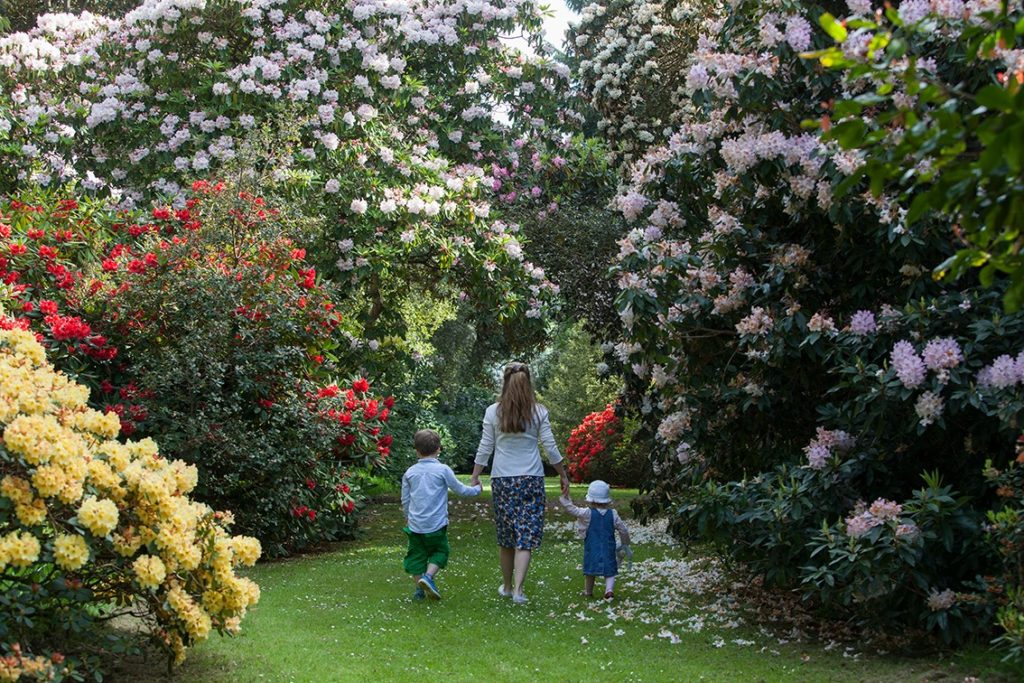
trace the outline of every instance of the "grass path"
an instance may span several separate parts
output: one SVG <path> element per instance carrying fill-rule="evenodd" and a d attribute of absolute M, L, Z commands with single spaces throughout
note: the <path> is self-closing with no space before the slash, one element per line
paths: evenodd
<path fill-rule="evenodd" d="M 1022 673 L 999 665 L 997 657 L 978 648 L 952 657 L 909 660 L 843 652 L 845 648 L 783 642 L 754 625 L 735 624 L 741 606 L 730 605 L 724 592 L 705 583 L 714 574 L 710 561 L 687 562 L 678 548 L 650 543 L 635 543 L 634 569 L 622 572 L 614 605 L 580 599 L 582 547 L 568 530 L 569 516 L 550 508 L 544 544 L 535 557 L 526 589 L 531 603 L 519 607 L 498 596 L 499 575 L 487 491 L 481 499 L 453 499 L 450 507 L 452 556 L 448 569 L 440 573 L 441 602 L 412 602 L 412 583 L 400 570 L 405 544 L 398 502 L 375 505 L 366 519 L 367 536 L 327 553 L 258 565 L 250 573 L 262 588 L 262 600 L 243 623 L 243 635 L 232 639 L 214 637 L 196 649 L 173 680 L 183 683 L 217 683 L 259 681 L 857 681 L 962 681 L 969 675 L 984 681 L 1020 681 Z M 549 501 L 556 505 L 557 488 L 549 485 Z M 582 500 L 582 488 L 573 495 Z"/>

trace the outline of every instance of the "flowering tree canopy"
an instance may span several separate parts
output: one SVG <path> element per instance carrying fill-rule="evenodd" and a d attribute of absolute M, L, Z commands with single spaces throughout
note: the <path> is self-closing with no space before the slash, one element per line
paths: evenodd
<path fill-rule="evenodd" d="M 541 270 L 525 261 L 516 227 L 491 216 L 492 195 L 507 169 L 481 165 L 511 139 L 511 125 L 527 136 L 538 135 L 568 70 L 544 57 L 527 57 L 498 38 L 521 30 L 539 46 L 539 13 L 533 2 L 358 2 L 340 6 L 300 0 L 147 0 L 120 19 L 91 15 L 44 15 L 35 30 L 0 38 L 0 139 L 6 141 L 0 191 L 10 191 L 19 183 L 76 182 L 81 189 L 108 197 L 124 206 L 183 202 L 183 192 L 194 177 L 215 179 L 244 156 L 244 172 L 260 175 L 260 194 L 287 196 L 324 221 L 321 244 L 312 253 L 340 279 L 366 295 L 361 318 L 371 330 L 406 280 L 443 274 L 455 291 L 470 292 L 481 316 L 501 320 L 538 315 L 553 287 Z M 256 138 L 254 158 L 242 150 Z M 529 168 L 545 167 L 539 156 Z"/>

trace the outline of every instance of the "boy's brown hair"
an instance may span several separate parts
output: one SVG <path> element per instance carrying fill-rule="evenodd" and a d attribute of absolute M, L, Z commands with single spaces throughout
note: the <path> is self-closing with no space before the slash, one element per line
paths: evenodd
<path fill-rule="evenodd" d="M 434 430 L 424 429 L 416 432 L 414 436 L 414 446 L 418 454 L 422 456 L 432 455 L 440 450 L 441 444 L 440 437 Z"/>

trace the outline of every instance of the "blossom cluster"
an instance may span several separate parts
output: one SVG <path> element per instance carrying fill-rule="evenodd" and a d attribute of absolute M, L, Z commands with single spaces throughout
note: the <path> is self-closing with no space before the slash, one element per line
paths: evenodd
<path fill-rule="evenodd" d="M 902 508 L 899 504 L 881 498 L 876 500 L 869 506 L 860 503 L 854 510 L 852 515 L 845 519 L 846 533 L 853 538 L 859 538 L 865 535 L 873 529 L 888 522 L 897 523 L 901 518 Z M 919 532 L 914 524 L 897 524 L 894 531 L 896 538 L 914 539 Z"/>
<path fill-rule="evenodd" d="M 588 414 L 580 425 L 573 429 L 569 438 L 566 450 L 567 470 L 571 479 L 577 482 L 588 481 L 591 477 L 591 467 L 594 460 L 603 457 L 610 457 L 611 451 L 622 438 L 622 422 L 615 414 L 614 405 L 609 404 L 604 410 Z"/>
<path fill-rule="evenodd" d="M 114 413 L 100 413 L 87 407 L 88 390 L 55 370 L 47 363 L 44 350 L 31 333 L 20 329 L 0 330 L 0 423 L 3 427 L 3 451 L 9 465 L 0 484 L 0 494 L 9 501 L 3 527 L 13 529 L 0 540 L 0 574 L 11 577 L 30 572 L 50 556 L 60 571 L 89 585 L 98 606 L 133 601 L 144 607 L 156 632 L 177 663 L 184 660 L 186 645 L 201 642 L 213 630 L 236 633 L 248 608 L 259 599 L 259 589 L 253 581 L 235 574 L 236 567 L 253 565 L 261 553 L 256 539 L 229 535 L 226 526 L 231 514 L 218 512 L 189 498 L 199 479 L 195 466 L 162 458 L 153 440 L 116 442 L 120 422 Z M 54 608 L 40 602 L 39 611 Z"/>

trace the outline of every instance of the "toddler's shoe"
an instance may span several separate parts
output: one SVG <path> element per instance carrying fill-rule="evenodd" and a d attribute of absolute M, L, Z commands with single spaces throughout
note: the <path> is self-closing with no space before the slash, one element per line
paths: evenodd
<path fill-rule="evenodd" d="M 525 594 L 512 594 L 512 602 L 515 604 L 524 604 L 528 602 L 528 600 Z"/>
<path fill-rule="evenodd" d="M 424 574 L 419 580 L 418 583 L 422 590 L 433 599 L 441 600 L 441 595 L 433 579 L 428 575 Z"/>
<path fill-rule="evenodd" d="M 424 600 L 426 596 L 422 588 L 417 588 L 412 595 L 412 599 L 415 601 L 420 601 Z"/>
<path fill-rule="evenodd" d="M 604 599 L 606 600 L 610 600 L 614 598 L 614 594 L 613 591 L 607 591 L 604 595 Z"/>
<path fill-rule="evenodd" d="M 499 585 L 498 592 L 499 596 L 504 598 L 512 596 L 512 591 L 506 591 L 503 585 Z"/>

